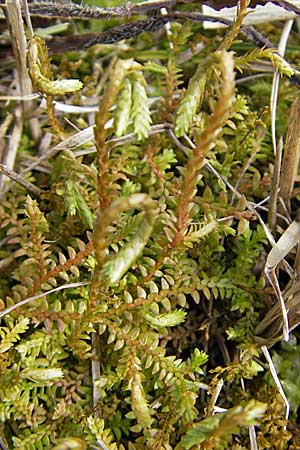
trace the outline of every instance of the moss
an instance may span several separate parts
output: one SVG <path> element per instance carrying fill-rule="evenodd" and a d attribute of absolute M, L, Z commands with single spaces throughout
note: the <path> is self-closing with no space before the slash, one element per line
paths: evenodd
<path fill-rule="evenodd" d="M 296 413 L 299 404 L 294 367 L 299 348 L 277 348 L 273 358 L 290 396 L 293 413 L 286 430 L 281 397 L 264 374 L 269 371 L 259 345 L 280 340 L 280 323 L 270 338 L 255 334 L 276 297 L 265 281 L 263 269 L 265 254 L 270 250 L 263 225 L 267 220 L 265 209 L 255 208 L 270 194 L 274 160 L 268 106 L 271 84 L 270 76 L 244 84 L 243 79 L 257 63 L 269 61 L 283 76 L 278 105 L 279 135 L 286 133 L 287 112 L 297 93 L 292 65 L 270 48 L 255 47 L 244 46 L 236 38 L 246 41 L 245 34 L 238 34 L 247 2 L 242 2 L 238 19 L 228 30 L 212 32 L 188 20 L 188 6 L 176 5 L 177 17 L 123 18 L 124 6 L 110 10 L 103 28 L 113 42 L 51 59 L 43 39 L 31 38 L 28 66 L 34 90 L 46 96 L 46 111 L 31 103 L 31 113 L 21 115 L 22 126 L 16 172 L 34 162 L 25 180 L 42 190 L 36 198 L 15 182 L 2 192 L 0 208 L 1 276 L 0 409 L 1 431 L 4 448 L 33 449 L 137 449 L 251 448 L 247 428 L 259 424 L 257 438 L 260 448 L 297 448 Z M 31 160 L 39 143 L 32 135 L 33 115 L 44 138 L 50 131 L 52 143 L 41 158 Z M 94 19 L 80 22 L 79 30 L 93 31 L 89 43 L 97 42 Z M 10 147 L 17 116 L 8 123 L 3 146 Z M 54 45 L 75 45 L 83 37 L 70 34 Z M 290 282 L 287 301 L 298 300 L 297 283 Z M 10 65 L 4 68 L 3 85 L 14 81 Z M 289 62 L 296 61 L 297 44 L 291 43 Z M 267 37 L 278 36 L 277 28 L 269 24 Z M 282 269 L 279 278 L 282 289 L 288 283 Z M 76 110 L 66 110 L 69 104 L 81 108 L 79 119 Z M 77 82 L 69 84 L 75 76 L 84 81 L 83 87 Z M 3 104 L 2 121 L 9 111 Z M 282 317 L 274 310 L 274 322 Z M 29 3 L 32 13 L 39 6 Z M 55 39 L 48 46 L 52 52 Z M 47 9 L 58 7 L 52 2 Z M 170 28 L 162 28 L 170 20 Z"/>

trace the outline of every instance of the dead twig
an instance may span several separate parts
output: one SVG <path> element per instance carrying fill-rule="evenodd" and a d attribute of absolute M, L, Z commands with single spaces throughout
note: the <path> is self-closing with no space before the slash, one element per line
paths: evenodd
<path fill-rule="evenodd" d="M 19 174 L 14 171 L 3 164 L 0 164 L 0 173 L 8 177 L 25 188 L 28 192 L 30 192 L 35 196 L 39 197 L 42 194 L 43 190 L 34 185 L 30 182 L 22 177 L 21 174 Z"/>

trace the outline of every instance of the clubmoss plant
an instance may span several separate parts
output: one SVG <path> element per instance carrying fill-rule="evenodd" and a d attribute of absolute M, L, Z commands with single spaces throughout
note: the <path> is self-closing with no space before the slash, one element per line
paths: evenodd
<path fill-rule="evenodd" d="M 252 91 L 270 93 L 271 78 L 243 83 L 256 64 L 263 64 L 279 72 L 286 87 L 278 104 L 279 112 L 286 111 L 297 94 L 296 54 L 292 51 L 286 61 L 259 31 L 242 26 L 249 2 L 242 0 L 239 5 L 237 19 L 226 29 L 216 32 L 204 30 L 202 14 L 176 1 L 166 16 L 152 2 L 100 7 L 44 2 L 22 2 L 22 15 L 32 14 L 33 27 L 46 26 L 40 16 L 54 17 L 60 20 L 79 18 L 78 29 L 89 33 L 76 35 L 71 27 L 68 34 L 46 41 L 34 34 L 28 42 L 27 68 L 34 92 L 39 95 L 34 112 L 14 116 L 13 96 L 1 109 L 0 139 L 7 151 L 13 146 L 19 119 L 22 123 L 21 136 L 27 147 L 20 145 L 11 179 L 2 183 L 0 210 L 0 321 L 0 446 L 6 449 L 72 449 L 133 450 L 244 449 L 265 448 L 284 449 L 297 444 L 296 410 L 300 403 L 295 391 L 299 383 L 291 376 L 293 356 L 299 348 L 279 350 L 274 359 L 290 393 L 294 412 L 288 424 L 280 412 L 282 398 L 264 373 L 268 371 L 254 330 L 276 300 L 272 289 L 265 282 L 263 267 L 268 244 L 265 227 L 274 160 L 270 137 L 270 116 L 264 95 L 255 96 Z M 3 87 L 13 83 L 13 59 L 3 66 Z M 41 143 L 32 137 L 32 115 L 37 118 L 43 139 Z M 92 28 L 96 18 L 105 19 L 98 34 Z M 19 178 L 39 188 L 28 192 Z M 252 47 L 244 51 L 240 41 L 250 39 Z M 275 45 L 279 30 L 271 26 Z M 135 18 L 155 9 L 155 15 Z M 65 46 L 65 55 L 60 55 L 62 42 Z M 282 361 L 288 351 L 288 364 Z M 77 55 L 66 50 L 77 48 Z"/>

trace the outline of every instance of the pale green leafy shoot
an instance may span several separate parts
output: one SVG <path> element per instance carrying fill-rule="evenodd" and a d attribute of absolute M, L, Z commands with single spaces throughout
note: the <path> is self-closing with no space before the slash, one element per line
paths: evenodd
<path fill-rule="evenodd" d="M 0 330 L 1 341 L 0 344 L 0 353 L 4 353 L 11 348 L 14 344 L 14 343 L 20 339 L 20 334 L 24 333 L 28 329 L 30 321 L 30 319 L 26 317 L 20 317 L 15 325 L 13 325 L 10 327 L 1 327 Z"/>
<path fill-rule="evenodd" d="M 238 427 L 243 426 L 247 426 L 256 424 L 256 421 L 262 417 L 266 410 L 267 406 L 266 404 L 253 400 L 244 406 L 237 406 L 230 409 L 224 413 L 220 413 L 206 418 L 197 424 L 185 434 L 176 450 L 183 449 L 188 450 L 195 446 L 202 444 L 206 442 L 208 446 L 214 445 L 214 448 L 225 448 L 230 435 L 238 431 Z"/>
<path fill-rule="evenodd" d="M 191 79 L 188 86 L 187 90 L 182 100 L 178 109 L 177 114 L 175 125 L 175 132 L 177 137 L 180 137 L 187 133 L 192 123 L 194 117 L 196 113 L 197 109 L 202 103 L 207 78 L 205 70 L 201 63 L 194 75 Z"/>
<path fill-rule="evenodd" d="M 165 314 L 155 315 L 149 313 L 145 314 L 144 318 L 149 325 L 154 328 L 167 327 L 173 327 L 178 325 L 184 321 L 187 313 L 185 311 L 181 310 L 175 310 Z"/>
<path fill-rule="evenodd" d="M 77 183 L 72 180 L 73 179 L 68 179 L 65 184 L 65 194 L 64 199 L 67 212 L 69 216 L 75 216 L 77 212 L 86 226 L 90 229 L 93 227 L 93 223 L 94 219 L 93 215 L 86 202 L 83 196 Z"/>
<path fill-rule="evenodd" d="M 35 369 L 29 368 L 21 371 L 20 374 L 21 378 L 29 379 L 35 382 L 39 382 L 41 383 L 55 381 L 63 378 L 63 371 L 59 368 L 43 368 Z"/>
<path fill-rule="evenodd" d="M 130 115 L 132 104 L 132 85 L 130 80 L 127 76 L 123 82 L 119 98 L 116 109 L 114 125 L 115 129 L 115 133 L 116 137 L 119 137 L 126 133 L 129 123 L 130 119 Z"/>
<path fill-rule="evenodd" d="M 131 115 L 133 122 L 133 129 L 138 141 L 141 141 L 148 137 L 148 133 L 152 122 L 150 111 L 148 103 L 148 99 L 145 87 L 146 86 L 146 82 L 141 72 L 133 72 L 132 75 L 132 81 L 133 85 L 132 94 L 132 104 Z"/>

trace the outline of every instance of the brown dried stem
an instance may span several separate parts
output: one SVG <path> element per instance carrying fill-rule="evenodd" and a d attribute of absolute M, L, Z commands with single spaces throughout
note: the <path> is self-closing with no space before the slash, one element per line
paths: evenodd
<path fill-rule="evenodd" d="M 280 183 L 280 194 L 288 211 L 290 211 L 290 201 L 296 177 L 299 169 L 300 149 L 300 96 L 298 96 L 294 101 L 291 108 L 284 150 Z"/>
<path fill-rule="evenodd" d="M 11 169 L 10 169 L 6 166 L 2 164 L 0 164 L 0 173 L 10 178 L 14 181 L 22 186 L 29 192 L 33 194 L 34 196 L 39 197 L 42 193 L 43 191 L 21 176 L 21 174 L 17 173 Z"/>

